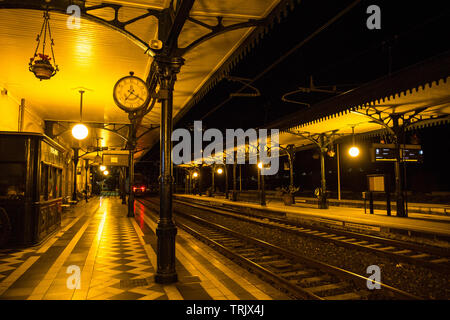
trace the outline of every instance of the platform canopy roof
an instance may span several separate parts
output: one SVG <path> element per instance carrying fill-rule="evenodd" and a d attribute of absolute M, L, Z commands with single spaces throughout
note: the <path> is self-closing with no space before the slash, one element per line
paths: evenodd
<path fill-rule="evenodd" d="M 45 120 L 55 120 L 61 127 L 57 131 L 64 132 L 61 136 L 68 135 L 71 123 L 78 122 L 80 115 L 80 89 L 84 90 L 82 120 L 96 125 L 97 129 L 92 131 L 84 146 L 96 146 L 96 137 L 102 137 L 102 146 L 125 147 L 125 140 L 118 135 L 103 129 L 103 124 L 125 136 L 127 128 L 122 126 L 130 123 L 127 114 L 115 105 L 112 93 L 114 84 L 132 70 L 136 76 L 146 79 L 153 59 L 140 43 L 106 25 L 90 19 L 81 18 L 81 29 L 70 29 L 67 25 L 68 15 L 58 10 L 50 10 L 50 22 L 56 62 L 60 70 L 51 80 L 39 81 L 28 69 L 28 63 L 36 48 L 36 37 L 43 23 L 43 11 L 36 9 L 45 4 L 44 0 L 6 1 L 0 1 L 0 36 L 2 40 L 0 66 L 0 86 L 18 102 L 23 98 L 26 106 Z M 227 66 L 237 60 L 261 35 L 254 33 L 255 27 L 245 27 L 221 34 L 201 44 L 184 55 L 185 63 L 178 77 L 174 93 L 174 117 L 179 118 L 195 101 L 205 86 L 211 86 L 218 70 L 226 70 Z M 189 15 L 191 19 L 186 22 L 179 37 L 179 47 L 184 47 L 212 30 L 202 25 L 216 26 L 219 16 L 224 26 L 270 17 L 269 25 L 297 1 L 271 0 L 196 0 Z M 149 9 L 160 10 L 169 7 L 171 0 L 124 0 L 78 1 L 54 0 L 49 3 L 60 7 L 66 4 L 81 4 L 87 8 L 104 4 L 111 4 L 121 6 L 117 13 L 118 21 L 125 22 L 146 14 Z M 143 120 L 137 134 L 139 138 L 136 157 L 140 157 L 159 140 L 160 107 L 158 102 L 153 109 Z M 158 21 L 153 15 L 126 25 L 125 30 L 148 43 L 158 35 Z M 115 12 L 111 6 L 88 11 L 90 15 L 109 21 L 114 20 Z M 262 27 L 260 33 L 267 32 L 269 27 Z"/>
<path fill-rule="evenodd" d="M 446 53 L 371 82 L 318 103 L 269 125 L 268 128 L 275 128 L 280 129 L 279 143 L 282 147 L 292 143 L 296 148 L 310 145 L 315 143 L 305 137 L 316 137 L 321 134 L 335 134 L 335 139 L 352 135 L 352 129 L 356 135 L 373 136 L 383 134 L 389 134 L 393 124 L 392 115 L 399 116 L 399 124 L 403 125 L 403 119 L 409 120 L 405 125 L 405 130 L 450 122 L 450 54 Z"/>
<path fill-rule="evenodd" d="M 450 53 L 446 53 L 391 74 L 325 100 L 270 124 L 266 127 L 268 136 L 267 145 L 271 150 L 277 149 L 279 155 L 286 155 L 286 146 L 291 145 L 297 150 L 305 148 L 317 147 L 316 142 L 322 134 L 330 137 L 335 142 L 351 137 L 354 131 L 355 136 L 367 136 L 390 135 L 393 123 L 392 116 L 399 115 L 399 125 L 403 125 L 403 119 L 405 119 L 405 131 L 450 122 Z M 215 159 L 223 159 L 229 154 L 238 150 L 243 150 L 248 158 L 248 152 L 258 152 L 258 146 L 262 142 L 257 139 L 253 141 L 246 141 L 244 145 L 236 145 L 232 148 L 226 149 L 218 153 L 213 157 L 194 158 L 192 162 L 181 165 L 182 167 L 193 168 L 201 162 L 211 162 Z M 270 129 L 279 129 L 278 143 L 273 142 L 270 138 Z"/>

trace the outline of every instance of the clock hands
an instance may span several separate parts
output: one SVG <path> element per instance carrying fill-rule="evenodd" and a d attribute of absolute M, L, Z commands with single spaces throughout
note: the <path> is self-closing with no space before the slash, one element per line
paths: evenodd
<path fill-rule="evenodd" d="M 137 96 L 134 92 L 134 90 L 131 86 L 130 90 L 127 91 L 130 93 L 126 99 L 125 98 L 125 102 L 131 95 L 133 95 L 143 101 L 145 100 L 143 99 L 138 95 Z"/>

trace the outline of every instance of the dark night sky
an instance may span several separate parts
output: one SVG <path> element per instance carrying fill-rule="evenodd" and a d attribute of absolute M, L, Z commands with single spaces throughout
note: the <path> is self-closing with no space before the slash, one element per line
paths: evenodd
<path fill-rule="evenodd" d="M 204 128 L 251 128 L 260 127 L 293 113 L 304 107 L 299 105 L 281 101 L 281 96 L 302 86 L 309 86 L 309 77 L 313 76 L 315 85 L 336 85 L 338 89 L 345 91 L 418 62 L 448 51 L 450 42 L 448 41 L 450 14 L 448 1 L 429 1 L 425 2 L 391 1 L 363 1 L 340 19 L 290 55 L 269 72 L 253 83 L 261 92 L 261 97 L 245 98 L 235 98 L 210 114 L 205 119 L 206 114 L 228 98 L 229 94 L 237 91 L 242 85 L 238 83 L 222 80 L 173 127 L 188 127 L 196 120 L 203 120 Z M 259 74 L 343 9 L 353 2 L 344 0 L 334 1 L 303 0 L 292 12 L 271 30 L 255 47 L 248 55 L 235 66 L 230 75 L 252 79 Z M 449 132 L 448 125 L 443 128 L 434 128 L 417 131 L 427 152 L 427 160 L 422 166 L 424 172 L 433 173 L 427 181 L 435 188 L 449 190 L 449 169 L 446 169 L 450 153 L 447 139 L 436 139 L 436 136 L 448 136 Z M 366 12 L 367 6 L 377 4 L 381 9 L 381 30 L 369 30 L 366 26 L 366 21 L 369 16 Z M 313 104 L 331 96 L 328 94 L 315 94 L 295 94 L 292 99 Z M 146 155 L 144 160 L 159 159 L 159 144 Z M 318 160 L 309 165 L 318 174 Z M 299 158 L 308 157 L 306 150 L 298 154 Z M 437 162 L 441 170 L 440 174 L 436 174 Z"/>

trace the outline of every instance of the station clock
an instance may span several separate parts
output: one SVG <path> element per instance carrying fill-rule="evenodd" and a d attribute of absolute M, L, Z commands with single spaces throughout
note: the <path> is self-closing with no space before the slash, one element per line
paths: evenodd
<path fill-rule="evenodd" d="M 143 80 L 138 77 L 134 76 L 134 72 L 130 72 L 130 75 L 122 78 L 118 80 L 114 87 L 113 92 L 113 96 L 114 100 L 118 107 L 129 113 L 137 111 L 148 105 L 151 98 L 147 85 Z"/>

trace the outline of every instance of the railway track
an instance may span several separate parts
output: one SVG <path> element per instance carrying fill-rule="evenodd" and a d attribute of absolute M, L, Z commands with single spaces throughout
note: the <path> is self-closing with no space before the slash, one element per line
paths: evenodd
<path fill-rule="evenodd" d="M 347 231 L 326 228 L 308 225 L 273 216 L 242 213 L 226 208 L 214 208 L 204 205 L 194 204 L 178 200 L 174 200 L 175 203 L 199 210 L 205 210 L 217 214 L 264 226 L 264 227 L 281 229 L 283 231 L 334 243 L 334 244 L 345 247 L 369 252 L 388 257 L 397 261 L 423 266 L 438 271 L 445 273 L 450 272 L 450 254 L 449 250 L 433 247 L 422 246 L 414 243 Z"/>
<path fill-rule="evenodd" d="M 418 299 L 420 298 L 382 283 L 378 283 L 381 289 L 368 289 L 368 283 L 373 281 L 367 278 L 351 272 L 292 252 L 280 247 L 246 235 L 241 234 L 223 226 L 211 222 L 192 214 L 185 214 L 174 208 L 175 221 L 178 226 L 214 248 L 237 263 L 257 274 L 267 281 L 296 298 L 326 300 L 349 300 L 406 299 Z M 156 212 L 159 210 L 159 203 L 145 199 L 139 199 L 144 205 Z"/>

